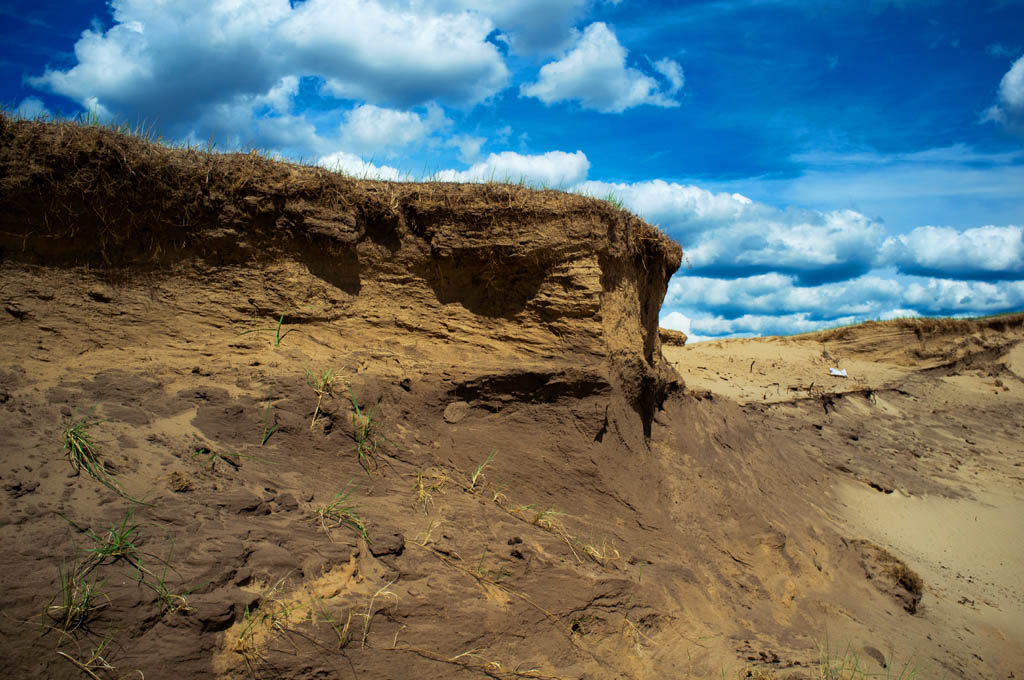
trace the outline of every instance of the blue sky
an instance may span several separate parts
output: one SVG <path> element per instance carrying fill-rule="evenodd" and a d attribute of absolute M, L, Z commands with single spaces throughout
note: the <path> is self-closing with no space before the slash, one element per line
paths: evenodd
<path fill-rule="evenodd" d="M 0 101 L 26 116 L 97 111 L 103 118 L 154 125 L 168 140 L 215 141 L 220 149 L 255 146 L 362 175 L 402 178 L 431 176 L 458 181 L 508 179 L 616 197 L 684 245 L 688 262 L 670 284 L 661 322 L 701 338 L 800 332 L 866 319 L 914 315 L 979 315 L 1024 309 L 1024 1 L 944 2 L 927 0 L 780 0 L 655 3 L 626 0 L 198 0 L 4 1 L 0 5 Z"/>

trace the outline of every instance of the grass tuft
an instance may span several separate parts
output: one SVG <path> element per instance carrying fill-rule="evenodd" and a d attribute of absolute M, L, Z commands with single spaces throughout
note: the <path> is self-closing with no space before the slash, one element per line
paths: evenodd
<path fill-rule="evenodd" d="M 322 373 L 318 373 L 306 366 L 305 373 L 307 385 L 312 389 L 317 396 L 317 400 L 310 426 L 311 431 L 314 428 L 323 398 L 333 396 L 332 387 L 332 383 L 335 377 L 335 372 L 331 369 L 326 370 Z"/>
<path fill-rule="evenodd" d="M 108 488 L 123 496 L 127 495 L 113 477 L 113 473 L 99 458 L 97 450 L 89 430 L 94 423 L 90 422 L 90 414 L 77 419 L 71 417 L 65 424 L 62 434 L 62 441 L 64 450 L 73 469 L 78 473 L 84 472 Z"/>
<path fill-rule="evenodd" d="M 282 333 L 284 314 L 282 312 L 275 327 L 261 328 L 251 329 L 238 334 L 239 336 L 258 332 L 274 331 L 274 348 L 279 347 L 282 339 L 294 329 L 290 329 Z"/>
<path fill-rule="evenodd" d="M 109 599 L 102 590 L 103 582 L 95 578 L 89 578 L 90 567 L 82 562 L 76 562 L 69 567 L 66 563 L 59 570 L 60 590 L 49 602 L 44 609 L 45 614 L 55 621 L 63 633 L 69 633 L 86 624 L 93 614 L 109 604 Z"/>
<path fill-rule="evenodd" d="M 268 396 L 263 416 L 263 430 L 262 432 L 260 446 L 264 446 L 271 436 L 279 429 L 279 425 L 275 422 L 271 423 L 272 415 L 272 405 L 273 395 L 272 391 Z"/>
<path fill-rule="evenodd" d="M 441 490 L 449 478 L 445 473 L 430 475 L 425 474 L 422 470 L 415 474 L 416 481 L 413 486 L 413 490 L 416 496 L 416 503 L 421 505 L 425 514 L 428 512 L 428 505 L 434 506 L 433 494 Z M 433 479 L 435 483 L 429 484 L 425 481 L 428 477 Z"/>
<path fill-rule="evenodd" d="M 357 506 L 350 504 L 348 500 L 352 493 L 352 480 L 349 480 L 344 489 L 340 491 L 335 495 L 330 503 L 321 507 L 316 511 L 324 530 L 332 541 L 329 523 L 336 527 L 347 526 L 357 532 L 369 544 L 373 544 L 367 534 L 364 522 L 357 513 Z"/>
<path fill-rule="evenodd" d="M 496 453 L 496 449 L 492 448 L 485 460 L 479 465 L 475 469 L 470 478 L 470 483 L 469 490 L 472 491 L 476 488 L 478 481 L 480 481 L 486 468 L 490 465 Z"/>
<path fill-rule="evenodd" d="M 118 669 L 104 658 L 104 651 L 113 640 L 109 635 L 102 639 L 95 649 L 91 651 L 88 657 L 80 659 L 58 650 L 57 654 L 70 662 L 89 677 L 95 680 L 101 680 L 100 672 L 106 677 L 113 677 Z M 137 669 L 135 672 L 144 680 L 144 674 Z M 131 676 L 122 674 L 117 676 L 122 679 Z"/>
<path fill-rule="evenodd" d="M 901 665 L 896 662 L 895 653 L 891 652 L 882 672 L 872 672 L 862 663 L 860 658 L 849 643 L 841 652 L 831 648 L 827 634 L 824 643 L 818 646 L 819 656 L 817 680 L 913 680 L 918 677 L 919 668 L 914 662 L 913 655 Z"/>
<path fill-rule="evenodd" d="M 353 434 L 356 444 L 359 462 L 366 472 L 370 473 L 371 463 L 375 462 L 374 455 L 378 447 L 378 439 L 377 424 L 374 420 L 376 406 L 371 407 L 368 411 L 364 411 L 360 406 L 356 397 L 350 386 L 349 395 L 352 406 L 351 422 L 353 429 Z"/>

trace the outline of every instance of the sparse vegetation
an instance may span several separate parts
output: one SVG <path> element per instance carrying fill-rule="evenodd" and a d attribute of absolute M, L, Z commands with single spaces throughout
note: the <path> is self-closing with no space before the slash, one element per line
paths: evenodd
<path fill-rule="evenodd" d="M 241 332 L 239 336 L 253 333 L 270 331 L 274 332 L 274 346 L 275 348 L 279 347 L 281 342 L 285 336 L 294 329 L 290 329 L 282 333 L 283 320 L 286 315 L 282 312 L 275 327 L 271 327 L 252 329 Z"/>
<path fill-rule="evenodd" d="M 96 534 L 89 528 L 84 529 L 85 535 L 94 542 L 95 546 L 85 551 L 91 555 L 91 563 L 90 570 L 105 563 L 108 559 L 111 563 L 122 560 L 134 567 L 141 574 L 146 573 L 142 565 L 139 551 L 135 543 L 140 525 L 134 521 L 134 509 L 129 508 L 119 522 L 110 526 L 103 535 Z M 81 528 L 72 523 L 77 528 Z"/>
<path fill-rule="evenodd" d="M 333 396 L 332 389 L 332 383 L 335 377 L 335 372 L 329 368 L 321 373 L 317 373 L 310 368 L 306 366 L 305 373 L 307 385 L 313 390 L 317 397 L 316 405 L 313 414 L 310 426 L 311 431 L 314 428 L 320 409 L 323 399 L 329 396 Z"/>
<path fill-rule="evenodd" d="M 90 653 L 88 657 L 82 659 L 74 657 L 64 651 L 58 650 L 57 654 L 67 660 L 84 673 L 95 680 L 102 680 L 100 673 L 107 677 L 117 677 L 121 680 L 138 674 L 139 678 L 144 680 L 144 675 L 141 671 L 137 670 L 129 674 L 114 675 L 118 670 L 104 657 L 105 651 L 112 641 L 112 637 L 107 634 Z"/>
<path fill-rule="evenodd" d="M 609 192 L 604 198 L 605 201 L 614 207 L 621 210 L 625 209 L 623 200 L 617 195 L 613 192 Z"/>
<path fill-rule="evenodd" d="M 829 639 L 826 634 L 825 642 L 818 645 L 819 659 L 817 680 L 913 680 L 918 677 L 919 667 L 914 663 L 913 655 L 903 664 L 896 663 L 895 654 L 892 650 L 881 671 L 871 671 L 849 644 L 841 651 L 831 648 Z"/>
<path fill-rule="evenodd" d="M 440 524 L 440 522 L 436 520 L 432 520 L 428 523 L 428 527 L 419 540 L 415 540 L 416 543 L 423 547 L 427 547 L 432 539 L 433 532 Z"/>
<path fill-rule="evenodd" d="M 3 494 L 10 511 L 1 528 L 13 540 L 5 607 L 9 675 L 122 679 L 143 658 L 147 675 L 212 675 L 261 678 L 394 676 L 543 677 L 538 667 L 558 675 L 716 676 L 707 665 L 724 662 L 731 678 L 915 679 L 928 673 L 864 645 L 905 644 L 912 635 L 935 634 L 924 661 L 984 676 L 985 663 L 1006 665 L 1004 647 L 962 635 L 962 622 L 985 617 L 989 609 L 968 599 L 953 607 L 965 620 L 934 610 L 912 620 L 891 602 L 889 578 L 919 592 L 919 579 L 902 565 L 871 571 L 867 588 L 844 532 L 818 532 L 817 494 L 842 472 L 920 489 L 936 463 L 945 484 L 971 448 L 984 457 L 1022 431 L 1011 418 L 977 438 L 973 429 L 1013 410 L 961 413 L 880 382 L 879 411 L 866 415 L 859 401 L 812 432 L 802 403 L 773 422 L 773 410 L 665 387 L 652 327 L 676 254 L 621 209 L 621 197 L 586 199 L 508 185 L 362 183 L 316 170 L 269 167 L 258 154 L 234 158 L 165 153 L 98 130 L 47 129 L 2 121 L 4 149 L 14 219 L 1 239 L 12 262 L 2 287 L 10 364 L 0 367 L 0 411 L 11 420 Z M 814 565 L 836 586 L 855 652 L 824 651 L 819 674 L 812 642 L 780 624 L 805 613 L 822 580 Z M 1019 340 L 1019 323 L 1002 348 L 973 356 L 970 372 L 1013 381 L 1007 347 Z M 883 433 L 904 406 L 936 431 L 915 439 Z M 53 551 L 57 511 L 88 527 L 72 533 L 75 552 Z M 82 470 L 122 496 L 122 489 L 159 498 L 161 508 L 141 510 L 83 477 Z M 182 554 L 171 553 L 156 521 L 174 527 Z M 852 444 L 865 416 L 875 420 L 871 441 Z M 700 675 L 686 674 L 686 649 L 693 649 Z M 762 589 L 756 581 L 776 565 L 782 573 Z M 631 322 L 636 312 L 647 326 L 641 344 Z M 63 402 L 80 408 L 72 417 L 53 415 Z M 245 459 L 277 461 L 279 475 Z M 913 377 L 923 387 L 948 368 Z M 742 446 L 752 422 L 760 445 Z M 746 522 L 739 533 L 721 528 L 738 517 Z"/>
<path fill-rule="evenodd" d="M 59 577 L 60 587 L 59 591 L 44 608 L 44 613 L 55 622 L 62 633 L 69 633 L 86 624 L 93 614 L 109 604 L 109 599 L 103 591 L 103 581 L 89 577 L 90 569 L 88 565 L 76 560 L 71 565 L 65 564 L 59 567 Z"/>
<path fill-rule="evenodd" d="M 351 626 L 353 614 L 351 608 L 347 612 L 343 624 L 340 619 L 329 612 L 323 606 L 322 601 L 318 601 L 313 617 L 313 623 L 327 623 L 331 628 L 338 641 L 337 650 L 341 650 L 348 646 L 352 640 Z"/>
<path fill-rule="evenodd" d="M 241 654 L 251 674 L 257 678 L 257 670 L 267 662 L 264 650 L 269 637 L 284 633 L 293 613 L 306 607 L 307 603 L 289 603 L 282 595 L 283 587 L 290 574 L 286 574 L 261 594 L 259 609 L 253 610 L 247 605 L 243 612 L 240 631 L 235 642 L 235 651 Z"/>
<path fill-rule="evenodd" d="M 469 490 L 471 491 L 475 490 L 478 482 L 480 481 L 485 470 L 491 463 L 496 453 L 496 449 L 492 448 L 485 460 L 476 467 L 470 478 Z"/>
<path fill-rule="evenodd" d="M 394 584 L 395 580 L 392 580 L 384 585 L 373 594 L 368 603 L 365 612 L 359 614 L 363 619 L 361 641 L 361 646 L 365 648 L 372 621 L 377 612 L 374 609 L 374 604 L 378 597 L 383 597 L 388 596 L 397 599 L 397 595 L 388 589 Z"/>
<path fill-rule="evenodd" d="M 261 437 L 260 445 L 264 446 L 271 436 L 280 428 L 276 422 L 272 422 L 272 407 L 273 393 L 271 392 L 267 398 L 266 404 L 263 415 L 263 427 Z"/>
<path fill-rule="evenodd" d="M 368 411 L 364 411 L 360 405 L 351 387 L 349 387 L 349 395 L 352 406 L 351 421 L 359 461 L 364 470 L 369 474 L 378 446 L 378 439 L 377 424 L 374 420 L 376 406 L 371 407 Z"/>
<path fill-rule="evenodd" d="M 428 510 L 428 505 L 433 506 L 433 494 L 440 491 L 448 480 L 447 474 L 443 473 L 429 476 L 422 471 L 415 473 L 415 481 L 413 488 L 416 498 L 416 503 L 422 506 L 425 514 Z M 429 484 L 425 481 L 428 477 L 434 480 L 433 484 Z"/>
<path fill-rule="evenodd" d="M 584 554 L 600 565 L 605 566 L 620 559 L 621 555 L 614 545 L 609 545 L 607 539 L 603 539 L 599 546 L 594 540 L 591 533 L 586 542 L 582 543 L 580 552 Z"/>
<path fill-rule="evenodd" d="M 363 520 L 359 517 L 356 506 L 349 503 L 349 498 L 353 491 L 350 480 L 343 489 L 334 496 L 331 502 L 319 508 L 317 512 L 322 527 L 332 541 L 330 529 L 345 526 L 355 530 L 369 544 L 373 544 L 367 534 Z"/>
<path fill-rule="evenodd" d="M 171 613 L 179 611 L 192 611 L 186 597 L 205 584 L 199 584 L 183 592 L 173 591 L 167 583 L 167 572 L 174 569 L 168 565 L 173 556 L 174 546 L 174 537 L 169 535 L 170 547 L 166 560 L 160 560 L 162 567 L 159 575 L 148 571 L 152 579 L 148 580 L 141 579 L 139 581 L 153 590 L 161 604 L 162 614 Z"/>
<path fill-rule="evenodd" d="M 62 439 L 64 450 L 73 469 L 78 473 L 84 472 L 108 488 L 122 496 L 126 495 L 122 488 L 113 478 L 113 474 L 100 459 L 89 429 L 93 425 L 90 421 L 90 414 L 77 419 L 72 416 L 65 424 L 62 434 Z"/>
<path fill-rule="evenodd" d="M 105 532 L 97 533 L 87 528 L 83 528 L 68 519 L 71 525 L 85 534 L 92 543 L 81 558 L 76 546 L 74 561 L 70 568 L 65 567 L 60 572 L 61 590 L 59 596 L 62 604 L 55 605 L 53 599 L 48 607 L 51 618 L 58 619 L 54 614 L 60 612 L 61 625 L 65 630 L 70 623 L 75 627 L 88 618 L 89 613 L 105 605 L 96 603 L 97 597 L 106 598 L 101 589 L 103 582 L 91 576 L 96 569 L 102 566 L 124 562 L 134 569 L 136 580 L 142 585 L 152 590 L 161 604 L 161 613 L 190 609 L 185 596 L 197 589 L 195 587 L 181 594 L 171 589 L 167 582 L 167 572 L 172 569 L 168 561 L 173 554 L 174 536 L 168 535 L 171 547 L 166 560 L 140 550 L 136 544 L 140 539 L 139 531 L 144 525 L 134 521 L 134 510 L 130 507 L 118 522 L 109 526 Z M 150 570 L 144 563 L 144 556 L 161 564 L 161 570 L 159 575 Z"/>

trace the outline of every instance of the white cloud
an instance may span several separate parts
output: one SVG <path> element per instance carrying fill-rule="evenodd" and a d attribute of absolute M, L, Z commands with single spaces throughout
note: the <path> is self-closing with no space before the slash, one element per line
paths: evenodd
<path fill-rule="evenodd" d="M 869 316 L 879 314 L 901 303 L 902 284 L 894 279 L 868 275 L 845 281 L 813 286 L 798 286 L 795 277 L 770 273 L 734 279 L 720 279 L 692 276 L 677 276 L 672 279 L 665 300 L 666 306 L 698 309 L 732 318 L 745 314 L 804 313 L 823 319 L 853 315 Z"/>
<path fill-rule="evenodd" d="M 504 33 L 513 52 L 519 54 L 541 54 L 565 48 L 573 37 L 573 27 L 591 3 L 587 0 L 522 0 L 499 2 L 492 0 L 435 0 L 431 5 L 440 11 L 472 10 L 486 16 L 495 24 L 496 28 Z"/>
<path fill-rule="evenodd" d="M 768 207 L 754 204 L 749 198 L 737 193 L 714 193 L 696 186 L 671 183 L 659 179 L 634 183 L 612 183 L 597 181 L 582 182 L 575 190 L 585 194 L 602 198 L 613 196 L 621 200 L 630 210 L 655 223 L 677 238 L 692 236 L 711 228 L 728 225 Z"/>
<path fill-rule="evenodd" d="M 486 160 L 475 164 L 466 170 L 444 169 L 432 174 L 428 179 L 439 181 L 464 182 L 524 182 L 530 184 L 556 187 L 574 183 L 585 178 L 590 163 L 582 152 L 568 153 L 560 151 L 551 151 L 543 154 L 527 155 L 507 151 L 497 154 L 491 153 Z M 413 180 L 413 176 L 388 165 L 377 165 L 345 150 L 341 150 L 319 157 L 317 165 L 358 177 L 362 177 L 400 181 Z"/>
<path fill-rule="evenodd" d="M 351 152 L 367 155 L 385 155 L 392 151 L 420 143 L 436 132 L 449 127 L 451 123 L 439 106 L 432 104 L 428 105 L 425 117 L 413 111 L 401 111 L 364 104 L 351 109 L 344 116 L 344 121 L 340 128 L 340 141 L 343 148 Z"/>
<path fill-rule="evenodd" d="M 680 331 L 689 336 L 691 332 L 691 319 L 679 312 L 671 312 L 662 316 L 659 320 L 659 326 L 663 328 Z"/>
<path fill-rule="evenodd" d="M 659 320 L 659 326 L 663 328 L 680 331 L 684 333 L 687 337 L 687 344 L 692 344 L 709 340 L 714 338 L 707 336 L 697 335 L 692 332 L 692 320 L 685 315 L 677 311 L 673 311 L 661 316 Z"/>
<path fill-rule="evenodd" d="M 481 101 L 505 87 L 509 74 L 498 48 L 486 39 L 495 28 L 490 18 L 474 12 L 442 13 L 421 5 L 390 6 L 379 0 L 310 0 L 292 5 L 288 0 L 254 0 L 247 2 L 112 0 L 114 24 L 109 30 L 87 29 L 75 45 L 76 65 L 66 70 L 48 70 L 29 83 L 112 114 L 158 122 L 168 136 L 186 135 L 213 106 L 237 108 L 259 100 L 271 110 L 280 111 L 290 100 L 290 87 L 304 77 L 319 77 L 325 93 L 382 106 L 390 103 L 408 107 L 436 100 L 464 105 Z"/>
<path fill-rule="evenodd" d="M 397 7 L 370 0 L 306 0 L 291 11 L 275 36 L 282 45 L 285 55 L 307 71 L 325 77 L 325 91 L 338 97 L 363 100 L 373 103 L 395 103 L 408 106 L 438 99 L 458 103 L 476 103 L 505 87 L 508 71 L 497 48 L 486 39 L 495 27 L 489 18 L 474 12 L 436 13 L 430 7 L 416 4 Z"/>
<path fill-rule="evenodd" d="M 750 314 L 733 319 L 728 319 L 716 316 L 693 318 L 692 327 L 696 333 L 714 338 L 729 337 L 745 337 L 769 335 L 788 335 L 811 332 L 827 328 L 855 323 L 861 319 L 854 317 L 843 317 L 826 320 L 809 319 L 807 314 L 757 315 Z"/>
<path fill-rule="evenodd" d="M 526 155 L 508 151 L 490 154 L 486 160 L 475 164 L 466 171 L 446 170 L 440 171 L 436 176 L 439 181 L 482 182 L 492 181 L 517 183 L 521 181 L 528 183 L 553 187 L 561 187 L 575 184 L 584 180 L 589 169 L 589 161 L 583 152 L 568 153 L 560 151 L 552 151 L 535 155 Z"/>
<path fill-rule="evenodd" d="M 874 254 L 884 235 L 884 230 L 881 225 L 852 210 L 836 210 L 825 213 L 793 210 L 779 213 L 774 219 L 742 222 L 707 234 L 687 252 L 694 268 L 717 272 L 720 276 L 752 271 L 787 271 L 810 277 L 848 278 L 853 272 L 860 273 L 870 268 Z"/>
<path fill-rule="evenodd" d="M 448 139 L 447 145 L 457 148 L 459 160 L 465 163 L 472 163 L 476 161 L 479 156 L 482 145 L 487 141 L 484 137 L 463 134 L 453 136 Z"/>
<path fill-rule="evenodd" d="M 1024 281 L 1002 282 L 998 284 L 975 281 L 958 281 L 932 278 L 911 281 L 906 287 L 903 296 L 905 306 L 924 314 L 936 315 L 997 313 L 1024 308 Z"/>
<path fill-rule="evenodd" d="M 815 286 L 799 286 L 795 278 L 773 273 L 729 280 L 689 276 L 677 273 L 670 283 L 662 312 L 662 319 L 689 320 L 694 334 L 719 337 L 739 335 L 790 334 L 868 320 L 927 315 L 971 315 L 1007 312 L 1024 308 L 1024 281 L 994 283 L 899 275 L 894 277 L 868 275 L 845 281 Z"/>
<path fill-rule="evenodd" d="M 682 67 L 677 61 L 666 58 L 656 61 L 652 64 L 653 68 L 664 76 L 670 85 L 667 92 L 669 96 L 675 95 L 678 91 L 682 89 L 685 83 L 685 79 Z"/>
<path fill-rule="evenodd" d="M 576 99 L 584 107 L 607 113 L 618 113 L 630 108 L 645 104 L 666 107 L 678 106 L 678 102 L 670 98 L 682 85 L 682 69 L 676 63 L 666 59 L 660 60 L 655 68 L 669 80 L 669 89 L 665 92 L 656 79 L 626 65 L 627 52 L 610 28 L 602 22 L 595 22 L 586 27 L 575 46 L 560 59 L 546 64 L 541 68 L 536 82 L 522 85 L 520 91 L 521 96 L 535 97 L 547 104 Z"/>
<path fill-rule="evenodd" d="M 883 321 L 901 318 L 914 318 L 922 316 L 916 310 L 908 309 L 893 309 L 879 314 L 878 319 Z"/>
<path fill-rule="evenodd" d="M 793 209 L 780 210 L 735 193 L 714 193 L 698 187 L 655 180 L 630 184 L 595 182 L 582 183 L 577 190 L 601 197 L 611 194 L 621 199 L 625 205 L 681 241 L 693 272 L 713 276 L 739 276 L 777 271 L 797 275 L 809 283 L 846 279 L 869 271 L 885 233 L 880 223 L 852 210 L 817 211 Z"/>
<path fill-rule="evenodd" d="M 376 179 L 394 181 L 400 181 L 407 178 L 397 169 L 388 165 L 379 166 L 365 161 L 353 154 L 343 151 L 337 151 L 317 159 L 317 164 L 330 170 L 343 173 L 359 179 Z"/>
<path fill-rule="evenodd" d="M 291 114 L 293 100 L 298 90 L 298 79 L 287 75 L 262 94 L 236 94 L 229 99 L 213 103 L 200 112 L 182 135 L 188 142 L 204 144 L 211 138 L 226 144 L 228 148 L 242 148 L 251 146 L 299 156 L 315 156 L 319 150 L 328 145 L 328 141 L 317 134 L 315 126 L 302 116 Z"/>
<path fill-rule="evenodd" d="M 987 110 L 983 120 L 998 122 L 1006 126 L 1008 130 L 1017 134 L 1024 134 L 1024 56 L 1015 61 L 1010 69 L 1001 80 L 998 92 L 998 103 Z"/>
<path fill-rule="evenodd" d="M 266 105 L 274 111 L 285 114 L 291 111 L 294 98 L 297 94 L 299 89 L 299 78 L 293 75 L 285 76 L 264 95 L 256 97 L 255 100 L 258 105 Z"/>
<path fill-rule="evenodd" d="M 880 252 L 880 263 L 894 265 L 903 273 L 958 279 L 1024 279 L 1024 229 L 1018 225 L 1005 226 L 986 226 L 959 231 L 948 227 L 927 226 L 916 228 L 907 234 L 887 238 Z"/>
<path fill-rule="evenodd" d="M 52 114 L 46 107 L 44 103 L 37 97 L 25 97 L 19 104 L 12 113 L 16 116 L 27 119 L 44 118 L 51 118 Z"/>

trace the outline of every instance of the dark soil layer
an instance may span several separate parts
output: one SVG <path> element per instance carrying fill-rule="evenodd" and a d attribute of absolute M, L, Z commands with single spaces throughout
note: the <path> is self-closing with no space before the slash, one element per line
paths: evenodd
<path fill-rule="evenodd" d="M 829 511 L 833 464 L 808 451 L 813 439 L 764 427 L 767 415 L 706 392 L 691 395 L 662 356 L 656 314 L 682 251 L 654 228 L 600 200 L 506 185 L 405 184 L 363 181 L 250 155 L 219 155 L 168 149 L 98 128 L 0 119 L 0 538 L 1 664 L 9 677 L 196 678 L 670 678 L 772 673 L 771 677 L 817 677 L 818 645 L 835 622 L 881 646 L 926 635 L 927 589 L 892 554 L 843 534 Z M 67 427 L 80 421 L 110 479 L 74 470 L 61 446 Z M 984 665 L 936 659 L 956 677 L 987 677 Z"/>

